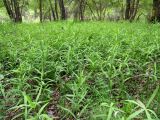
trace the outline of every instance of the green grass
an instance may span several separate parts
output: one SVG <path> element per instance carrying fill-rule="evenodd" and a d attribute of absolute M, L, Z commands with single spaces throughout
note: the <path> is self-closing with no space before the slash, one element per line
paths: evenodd
<path fill-rule="evenodd" d="M 0 119 L 13 119 L 48 120 L 52 118 L 68 119 L 101 120 L 112 120 L 153 119 L 157 119 L 160 115 L 160 94 L 159 90 L 160 68 L 160 29 L 158 24 L 154 25 L 141 23 L 123 23 L 87 22 L 82 23 L 64 22 L 58 22 L 56 23 L 32 24 L 0 24 L 0 108 Z"/>

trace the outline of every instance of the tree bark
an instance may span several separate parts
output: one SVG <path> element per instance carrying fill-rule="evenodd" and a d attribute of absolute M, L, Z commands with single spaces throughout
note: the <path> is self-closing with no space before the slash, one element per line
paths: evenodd
<path fill-rule="evenodd" d="M 43 15 L 42 4 L 42 0 L 39 0 L 39 5 L 40 17 L 40 21 L 42 24 L 43 20 Z"/>
<path fill-rule="evenodd" d="M 61 20 L 65 20 L 66 18 L 66 13 L 64 5 L 64 1 L 63 0 L 59 0 L 59 4 L 61 15 Z"/>
<path fill-rule="evenodd" d="M 51 0 L 49 0 L 49 2 L 52 14 L 53 19 L 56 20 L 55 12 L 53 7 L 52 4 Z"/>
<path fill-rule="evenodd" d="M 87 5 L 91 13 L 92 16 L 93 14 L 93 18 L 96 19 L 96 14 L 95 16 L 94 12 L 91 7 L 86 0 L 86 5 Z"/>
<path fill-rule="evenodd" d="M 58 6 L 57 8 L 58 4 L 57 6 L 57 0 L 55 0 L 55 11 L 57 21 L 59 19 L 58 10 Z"/>
<path fill-rule="evenodd" d="M 86 4 L 85 0 L 77 0 L 75 3 L 76 9 L 75 7 L 74 14 L 74 19 L 76 20 L 80 19 L 78 20 L 82 21 L 84 20 L 84 15 Z"/>
<path fill-rule="evenodd" d="M 81 18 L 79 18 L 82 22 L 84 19 L 85 6 L 86 4 L 85 5 L 85 0 L 80 0 L 79 3 L 79 17 Z"/>
<path fill-rule="evenodd" d="M 15 12 L 15 22 L 22 22 L 22 16 L 20 11 L 19 2 L 17 0 L 13 0 Z"/>
<path fill-rule="evenodd" d="M 3 0 L 4 5 L 9 16 L 12 21 L 17 22 L 22 22 L 22 17 L 20 9 L 19 2 L 18 0 L 10 0 L 12 1 L 7 0 Z"/>
<path fill-rule="evenodd" d="M 129 20 L 130 18 L 130 14 L 131 4 L 131 0 L 126 0 L 126 5 L 125 16 L 125 20 Z"/>
<path fill-rule="evenodd" d="M 49 0 L 51 10 L 53 19 L 56 20 L 54 9 L 52 5 L 52 4 L 51 0 Z"/>
<path fill-rule="evenodd" d="M 160 22 L 160 0 L 153 0 L 153 5 L 152 14 L 151 21 L 154 22 L 155 21 Z"/>
<path fill-rule="evenodd" d="M 140 0 L 126 0 L 126 5 L 125 16 L 125 20 L 128 20 L 133 21 L 135 19 L 139 6 L 139 4 Z"/>
<path fill-rule="evenodd" d="M 4 5 L 9 16 L 11 20 L 14 20 L 14 14 L 11 8 L 11 6 L 10 6 L 8 1 L 7 0 L 3 0 Z"/>
<path fill-rule="evenodd" d="M 132 6 L 133 11 L 132 12 L 130 16 L 130 21 L 133 21 L 135 18 L 136 17 L 139 6 L 139 4 L 140 0 L 135 0 L 137 1 L 134 0 L 134 2 Z"/>
<path fill-rule="evenodd" d="M 94 4 L 98 18 L 97 18 L 99 21 L 100 17 L 99 10 L 97 6 L 97 4 L 95 0 L 92 0 L 93 5 Z"/>

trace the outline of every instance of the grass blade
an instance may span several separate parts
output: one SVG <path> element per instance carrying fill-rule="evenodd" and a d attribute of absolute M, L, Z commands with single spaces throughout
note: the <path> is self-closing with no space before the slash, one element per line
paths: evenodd
<path fill-rule="evenodd" d="M 146 106 L 147 109 L 155 97 L 159 89 L 159 85 L 158 85 L 151 96 Z"/>

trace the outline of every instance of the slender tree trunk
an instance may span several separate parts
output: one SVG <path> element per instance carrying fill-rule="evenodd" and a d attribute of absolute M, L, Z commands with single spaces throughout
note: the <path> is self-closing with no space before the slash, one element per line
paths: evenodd
<path fill-rule="evenodd" d="M 85 6 L 85 0 L 80 0 L 79 3 L 79 16 L 81 21 L 85 20 L 84 19 Z"/>
<path fill-rule="evenodd" d="M 43 15 L 42 4 L 42 0 L 39 0 L 39 5 L 40 17 L 40 22 L 43 22 Z"/>
<path fill-rule="evenodd" d="M 79 0 L 79 7 L 78 5 L 79 9 L 79 12 L 78 10 L 79 14 L 79 20 L 83 21 L 84 20 L 83 13 L 83 7 L 82 3 L 83 5 L 83 0 Z"/>
<path fill-rule="evenodd" d="M 105 8 L 103 12 L 103 20 L 104 20 L 106 16 L 106 12 L 107 8 Z"/>
<path fill-rule="evenodd" d="M 85 0 L 76 0 L 75 3 L 74 7 L 75 6 L 76 6 L 74 12 L 74 19 L 76 20 L 80 19 L 78 20 L 82 21 L 84 20 L 84 15 L 86 4 Z"/>
<path fill-rule="evenodd" d="M 100 19 L 99 8 L 98 10 L 97 4 L 95 0 L 92 0 L 92 2 L 94 5 L 95 6 L 98 18 L 98 21 Z"/>
<path fill-rule="evenodd" d="M 4 5 L 9 16 L 11 20 L 14 20 L 14 14 L 11 8 L 11 6 L 10 6 L 8 1 L 7 0 L 3 0 Z"/>
<path fill-rule="evenodd" d="M 3 0 L 4 5 L 9 16 L 12 21 L 17 22 L 22 22 L 22 17 L 19 4 L 19 1 L 15 0 L 10 0 L 12 1 L 7 0 Z"/>
<path fill-rule="evenodd" d="M 51 21 L 52 21 L 53 13 L 52 15 L 52 10 L 50 8 L 49 19 Z M 55 20 L 56 20 L 56 19 L 55 18 Z"/>
<path fill-rule="evenodd" d="M 54 9 L 52 5 L 52 4 L 51 0 L 49 0 L 51 10 L 53 19 L 56 20 Z"/>
<path fill-rule="evenodd" d="M 86 0 L 86 5 L 87 5 L 90 11 L 93 16 L 94 19 L 96 19 L 96 14 L 95 16 L 94 12 L 91 7 Z M 91 15 L 91 17 L 92 17 L 92 16 Z"/>
<path fill-rule="evenodd" d="M 55 11 L 57 21 L 59 19 L 58 10 L 58 6 L 57 8 L 58 4 L 57 6 L 57 0 L 55 0 Z"/>
<path fill-rule="evenodd" d="M 19 2 L 17 0 L 13 0 L 15 12 L 15 22 L 22 22 L 22 16 L 20 11 Z"/>
<path fill-rule="evenodd" d="M 135 18 L 136 17 L 139 6 L 139 4 L 140 0 L 138 0 L 134 1 L 136 0 L 132 1 L 135 3 L 132 3 L 132 13 L 130 13 L 130 21 L 133 21 Z"/>
<path fill-rule="evenodd" d="M 36 18 L 40 15 L 39 14 L 36 7 L 34 9 L 34 18 Z"/>
<path fill-rule="evenodd" d="M 129 9 L 130 13 L 130 17 L 129 15 L 130 18 L 134 12 L 135 6 L 135 0 L 131 0 L 130 5 L 130 11 Z"/>
<path fill-rule="evenodd" d="M 139 4 L 140 0 L 126 0 L 126 5 L 125 16 L 125 20 L 128 20 L 133 21 L 135 19 L 139 6 Z"/>
<path fill-rule="evenodd" d="M 102 5 L 102 1 L 100 1 L 99 14 L 99 20 L 102 20 L 102 14 L 103 10 Z"/>
<path fill-rule="evenodd" d="M 121 6 L 121 12 L 120 10 L 121 15 L 121 19 L 124 20 L 125 18 L 124 13 L 125 9 L 123 3 Z"/>
<path fill-rule="evenodd" d="M 77 21 L 79 17 L 79 4 L 78 6 L 79 2 L 77 0 L 74 5 L 75 6 L 73 14 L 75 22 L 76 21 Z"/>
<path fill-rule="evenodd" d="M 131 4 L 131 0 L 126 0 L 126 5 L 125 16 L 125 20 L 129 20 L 130 18 L 130 14 Z"/>
<path fill-rule="evenodd" d="M 152 22 L 155 21 L 160 22 L 160 0 L 153 0 L 153 7 L 151 20 Z"/>
<path fill-rule="evenodd" d="M 63 0 L 59 0 L 59 4 L 61 15 L 61 20 L 65 20 L 66 18 L 66 13 L 64 5 L 64 1 Z"/>

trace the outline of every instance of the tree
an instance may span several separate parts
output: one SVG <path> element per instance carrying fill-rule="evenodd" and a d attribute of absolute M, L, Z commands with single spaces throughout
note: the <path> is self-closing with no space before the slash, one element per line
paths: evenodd
<path fill-rule="evenodd" d="M 52 4 L 51 0 L 49 0 L 50 7 L 52 12 L 52 16 L 55 21 L 56 19 L 55 12 L 53 7 Z"/>
<path fill-rule="evenodd" d="M 131 0 L 126 0 L 126 4 L 125 17 L 126 20 L 129 20 L 130 16 L 131 3 Z"/>
<path fill-rule="evenodd" d="M 153 0 L 153 5 L 152 14 L 151 21 L 154 22 L 155 21 L 160 22 L 160 0 Z"/>
<path fill-rule="evenodd" d="M 57 0 L 55 0 L 55 9 L 56 19 L 58 20 L 59 19 L 58 10 L 58 5 L 56 4 L 58 4 Z"/>
<path fill-rule="evenodd" d="M 136 16 L 138 11 L 139 5 L 140 0 L 133 0 L 130 13 L 131 14 L 130 17 L 130 21 L 133 21 L 134 20 Z"/>
<path fill-rule="evenodd" d="M 64 4 L 64 1 L 63 0 L 59 0 L 59 5 L 61 16 L 61 20 L 65 20 L 66 18 L 66 12 Z"/>
<path fill-rule="evenodd" d="M 22 17 L 19 4 L 20 1 L 16 0 L 3 0 L 4 5 L 9 16 L 12 21 L 17 22 L 22 22 Z"/>
<path fill-rule="evenodd" d="M 74 19 L 77 20 L 78 19 L 82 21 L 84 20 L 84 16 L 86 5 L 86 0 L 75 0 L 74 7 L 75 5 L 74 15 Z"/>
<path fill-rule="evenodd" d="M 142 15 L 146 17 L 146 13 L 150 11 L 150 15 L 149 13 L 148 16 L 149 20 L 154 21 L 160 21 L 160 0 L 1 0 L 3 3 L 3 7 L 5 6 L 7 12 L 10 19 L 14 21 L 15 22 L 21 22 L 22 20 L 22 16 L 24 16 L 23 19 L 27 18 L 28 19 L 29 15 L 32 19 L 32 14 L 34 10 L 35 16 L 35 18 L 39 17 L 41 23 L 45 20 L 57 20 L 61 19 L 62 20 L 66 20 L 67 16 L 72 17 L 70 18 L 74 17 L 74 20 L 79 20 L 83 21 L 83 20 L 87 19 L 106 20 L 104 19 L 113 20 L 118 20 L 123 19 L 131 21 L 135 20 L 135 18 L 139 19 Z M 0 6 L 2 6 L 1 3 L 0 1 Z M 152 14 L 151 12 L 150 8 L 151 10 L 152 8 Z M 24 17 L 27 15 L 28 17 Z"/>
<path fill-rule="evenodd" d="M 133 21 L 134 20 L 138 10 L 139 4 L 139 0 L 126 0 L 126 5 L 125 16 L 125 20 L 128 20 Z"/>
<path fill-rule="evenodd" d="M 20 10 L 19 2 L 17 0 L 13 0 L 14 7 L 15 11 L 15 22 L 22 22 L 22 16 Z"/>
<path fill-rule="evenodd" d="M 42 4 L 42 0 L 39 0 L 39 9 L 40 13 L 39 11 L 40 15 L 40 22 L 43 22 L 43 15 Z"/>
<path fill-rule="evenodd" d="M 110 1 L 106 0 L 89 0 L 86 2 L 88 7 L 89 7 L 90 12 L 91 12 L 95 19 L 100 20 L 104 20 L 106 13 L 107 8 L 110 3 Z"/>

